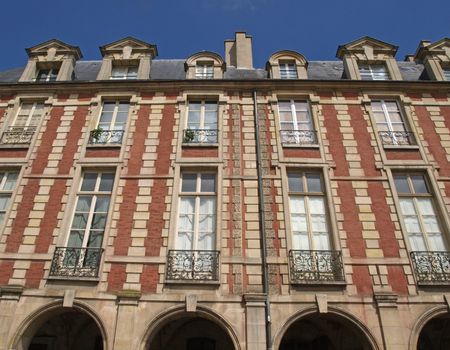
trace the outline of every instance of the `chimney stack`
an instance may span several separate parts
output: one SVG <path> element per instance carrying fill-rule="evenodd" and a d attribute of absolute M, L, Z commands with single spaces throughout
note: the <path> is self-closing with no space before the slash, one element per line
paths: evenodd
<path fill-rule="evenodd" d="M 235 40 L 225 40 L 225 59 L 227 66 L 232 66 L 237 68 L 248 69 L 253 69 L 252 46 L 252 37 L 248 35 L 244 32 L 235 32 Z"/>

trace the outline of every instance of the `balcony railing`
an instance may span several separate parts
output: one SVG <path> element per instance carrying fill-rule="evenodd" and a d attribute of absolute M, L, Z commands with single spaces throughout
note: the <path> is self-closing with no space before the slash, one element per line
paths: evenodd
<path fill-rule="evenodd" d="M 380 134 L 379 135 L 383 145 L 392 146 L 401 146 L 414 145 L 416 144 L 414 136 L 412 132 L 400 131 L 382 131 L 378 133 Z"/>
<path fill-rule="evenodd" d="M 124 134 L 124 130 L 109 130 L 95 129 L 90 132 L 89 143 L 90 144 L 122 144 L 123 136 Z"/>
<path fill-rule="evenodd" d="M 306 284 L 340 282 L 345 282 L 342 258 L 340 251 L 313 250 L 291 250 L 289 253 L 290 273 L 291 283 L 296 284 Z"/>
<path fill-rule="evenodd" d="M 84 248 L 62 247 L 56 247 L 49 274 L 50 277 L 75 278 L 94 278 L 98 277 L 99 268 L 103 249 L 101 248 Z"/>
<path fill-rule="evenodd" d="M 1 144 L 27 144 L 31 143 L 32 138 L 36 130 L 36 127 L 10 126 L 2 135 L 0 141 Z"/>
<path fill-rule="evenodd" d="M 213 144 L 218 143 L 218 130 L 216 129 L 185 129 L 183 133 L 183 143 L 194 143 L 209 144 Z"/>
<path fill-rule="evenodd" d="M 283 145 L 315 145 L 318 143 L 317 140 L 316 131 L 310 130 L 280 130 L 281 137 L 281 141 Z"/>
<path fill-rule="evenodd" d="M 219 251 L 209 250 L 170 250 L 168 254 L 167 280 L 201 281 L 218 281 L 219 277 Z"/>
<path fill-rule="evenodd" d="M 410 253 L 418 284 L 450 284 L 450 252 L 440 252 L 418 251 Z"/>

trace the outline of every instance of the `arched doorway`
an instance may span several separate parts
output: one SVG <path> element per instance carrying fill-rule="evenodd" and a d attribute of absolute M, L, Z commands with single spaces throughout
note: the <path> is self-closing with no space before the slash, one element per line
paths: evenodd
<path fill-rule="evenodd" d="M 152 335 L 149 342 L 148 350 L 231 350 L 235 349 L 233 342 L 225 330 L 220 326 L 214 322 L 206 318 L 200 317 L 196 315 L 183 314 L 169 320 Z"/>
<path fill-rule="evenodd" d="M 328 314 L 313 313 L 299 319 L 291 324 L 283 336 L 278 350 L 374 350 L 364 333 L 354 324 L 345 318 L 335 314 L 328 313 Z"/>
<path fill-rule="evenodd" d="M 420 333 L 417 345 L 417 350 L 446 350 L 450 349 L 450 314 L 446 313 L 435 317 L 428 321 L 422 329 Z"/>
<path fill-rule="evenodd" d="M 21 336 L 17 348 L 19 350 L 57 350 L 61 349 L 72 350 L 104 350 L 104 342 L 102 333 L 96 322 L 91 316 L 84 312 L 74 308 L 53 307 L 48 311 L 33 320 Z"/>

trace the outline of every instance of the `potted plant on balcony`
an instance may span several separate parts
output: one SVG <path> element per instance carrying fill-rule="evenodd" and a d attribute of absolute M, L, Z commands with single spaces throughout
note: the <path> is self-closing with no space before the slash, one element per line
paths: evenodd
<path fill-rule="evenodd" d="M 90 133 L 90 137 L 92 142 L 94 143 L 98 143 L 98 140 L 99 142 L 101 136 L 104 131 L 101 127 L 97 127 L 99 128 L 93 129 Z"/>
<path fill-rule="evenodd" d="M 195 137 L 195 133 L 194 130 L 190 129 L 186 129 L 184 133 L 184 137 L 183 142 L 185 143 L 189 143 L 193 141 Z"/>

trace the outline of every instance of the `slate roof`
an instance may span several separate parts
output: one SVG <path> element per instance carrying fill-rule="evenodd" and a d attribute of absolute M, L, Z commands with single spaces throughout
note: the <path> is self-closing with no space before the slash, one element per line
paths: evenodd
<path fill-rule="evenodd" d="M 186 76 L 184 64 L 186 60 L 178 59 L 154 59 L 152 63 L 150 76 L 150 80 L 184 80 Z M 308 79 L 315 80 L 337 80 L 346 79 L 342 61 L 309 61 L 307 71 Z M 238 69 L 234 67 L 227 67 L 224 76 L 224 80 L 261 80 L 268 79 L 268 72 L 264 69 Z M 101 66 L 101 60 L 93 61 L 77 61 L 75 69 L 75 81 L 95 81 Z M 404 81 L 428 80 L 424 66 L 413 62 L 397 62 Z M 0 83 L 13 83 L 18 81 L 25 67 L 20 67 L 0 72 Z"/>

